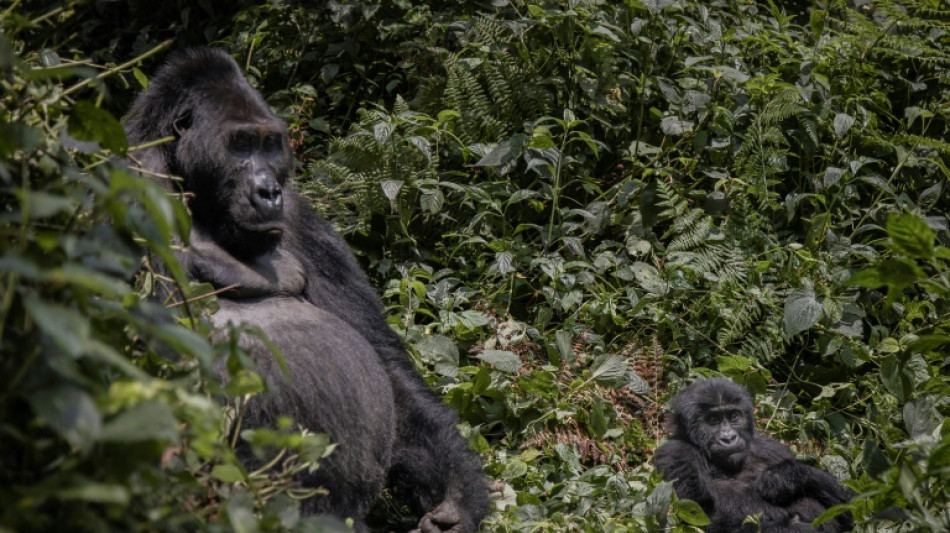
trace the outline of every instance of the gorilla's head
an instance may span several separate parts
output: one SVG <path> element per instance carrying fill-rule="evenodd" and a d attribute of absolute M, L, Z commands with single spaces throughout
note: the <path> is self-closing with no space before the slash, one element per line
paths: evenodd
<path fill-rule="evenodd" d="M 694 383 L 683 390 L 672 400 L 671 408 L 670 428 L 674 437 L 689 441 L 699 448 L 711 462 L 722 468 L 732 471 L 738 470 L 744 463 L 754 432 L 753 408 L 751 395 L 742 387 L 727 379 L 707 379 Z"/>
<path fill-rule="evenodd" d="M 149 88 L 139 95 L 126 119 L 126 130 L 131 144 L 138 145 L 168 137 L 174 140 L 139 153 L 145 168 L 183 178 L 182 189 L 188 194 L 194 222 L 207 230 L 215 241 L 237 257 L 246 258 L 261 254 L 275 247 L 284 231 L 283 189 L 293 170 L 292 155 L 284 123 L 275 116 L 258 92 L 249 85 L 234 60 L 222 51 L 201 48 L 179 51 L 150 81 Z"/>

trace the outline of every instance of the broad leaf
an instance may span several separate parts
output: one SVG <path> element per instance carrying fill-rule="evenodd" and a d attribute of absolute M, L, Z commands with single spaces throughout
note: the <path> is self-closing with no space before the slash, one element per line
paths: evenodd
<path fill-rule="evenodd" d="M 793 291 L 786 299 L 784 310 L 784 329 L 787 336 L 791 337 L 809 329 L 817 323 L 821 315 L 822 306 L 812 288 L 807 287 Z"/>
<path fill-rule="evenodd" d="M 509 373 L 517 372 L 521 367 L 521 358 L 516 354 L 506 350 L 484 350 L 475 357 L 490 364 L 496 369 L 502 372 Z"/>

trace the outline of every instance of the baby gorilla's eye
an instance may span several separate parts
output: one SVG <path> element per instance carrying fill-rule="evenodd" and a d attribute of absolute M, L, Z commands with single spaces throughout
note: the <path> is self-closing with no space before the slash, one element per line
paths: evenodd
<path fill-rule="evenodd" d="M 730 422 L 737 423 L 740 419 L 740 414 L 738 411 L 734 411 L 730 413 L 729 418 Z"/>
<path fill-rule="evenodd" d="M 720 423 L 721 417 L 718 413 L 708 414 L 705 418 L 705 422 L 710 425 L 717 425 Z"/>

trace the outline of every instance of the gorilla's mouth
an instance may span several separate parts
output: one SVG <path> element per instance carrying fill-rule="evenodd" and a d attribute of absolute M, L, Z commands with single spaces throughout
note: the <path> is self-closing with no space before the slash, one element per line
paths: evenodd
<path fill-rule="evenodd" d="M 280 237 L 284 231 L 284 226 L 281 222 L 271 221 L 252 224 L 245 225 L 245 230 L 250 233 L 259 234 L 264 234 L 271 237 Z"/>

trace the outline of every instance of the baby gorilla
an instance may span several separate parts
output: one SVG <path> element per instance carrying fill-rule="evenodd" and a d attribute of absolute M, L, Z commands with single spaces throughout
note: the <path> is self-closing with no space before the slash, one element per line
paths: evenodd
<path fill-rule="evenodd" d="M 851 513 L 844 513 L 814 530 L 810 523 L 828 508 L 848 501 L 855 495 L 826 472 L 799 462 L 786 446 L 754 431 L 752 396 L 743 388 L 728 379 L 706 379 L 690 385 L 672 400 L 669 424 L 672 438 L 657 450 L 654 463 L 666 480 L 672 480 L 678 497 L 696 501 L 712 520 L 705 532 L 814 532 L 836 533 L 853 529 Z M 747 517 L 759 515 L 759 525 L 743 523 Z"/>

